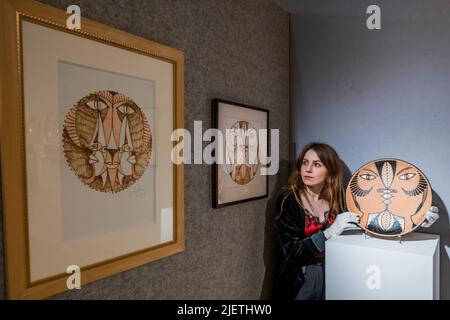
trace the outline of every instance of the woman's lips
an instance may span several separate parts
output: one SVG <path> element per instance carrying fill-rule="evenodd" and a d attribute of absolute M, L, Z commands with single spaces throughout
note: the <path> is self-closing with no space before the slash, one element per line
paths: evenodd
<path fill-rule="evenodd" d="M 304 176 L 304 179 L 309 179 L 309 180 L 314 178 L 310 176 Z"/>

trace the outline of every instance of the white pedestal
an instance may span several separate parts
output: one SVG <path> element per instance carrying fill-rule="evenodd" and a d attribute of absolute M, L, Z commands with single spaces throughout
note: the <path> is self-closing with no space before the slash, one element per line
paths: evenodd
<path fill-rule="evenodd" d="M 439 235 L 426 234 L 413 232 L 402 237 L 401 244 L 398 239 L 380 239 L 366 236 L 360 232 L 348 235 L 343 235 L 326 241 L 326 300 L 333 300 L 347 299 L 351 300 L 374 299 L 419 299 L 424 300 L 439 299 Z"/>

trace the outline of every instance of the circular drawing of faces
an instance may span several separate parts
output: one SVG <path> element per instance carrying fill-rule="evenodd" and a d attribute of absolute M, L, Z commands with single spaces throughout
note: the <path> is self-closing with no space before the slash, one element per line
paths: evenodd
<path fill-rule="evenodd" d="M 150 160 L 152 148 L 152 139 L 150 127 L 144 114 L 136 104 L 129 98 L 120 93 L 109 91 L 98 91 L 85 96 L 72 107 L 65 119 L 63 131 L 63 149 L 68 164 L 77 177 L 86 185 L 97 191 L 114 193 L 122 191 L 138 180 L 143 174 Z"/>
<path fill-rule="evenodd" d="M 346 199 L 348 210 L 359 214 L 361 227 L 369 232 L 385 237 L 403 235 L 414 230 L 425 220 L 427 212 L 431 205 L 432 199 L 431 187 L 425 175 L 415 166 L 407 162 L 396 159 L 381 159 L 370 162 L 358 169 L 351 179 L 346 191 Z"/>
<path fill-rule="evenodd" d="M 255 177 L 259 168 L 258 155 L 258 135 L 256 129 L 247 121 L 238 121 L 233 124 L 230 129 L 226 130 L 227 139 L 226 148 L 227 163 L 226 168 L 229 175 L 234 182 L 240 185 L 245 185 L 252 181 Z"/>

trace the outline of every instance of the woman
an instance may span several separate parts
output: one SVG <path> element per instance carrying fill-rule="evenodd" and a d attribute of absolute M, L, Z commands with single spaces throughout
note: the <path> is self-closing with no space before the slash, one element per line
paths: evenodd
<path fill-rule="evenodd" d="M 344 193 L 342 179 L 342 168 L 339 156 L 331 146 L 323 143 L 311 143 L 306 145 L 298 158 L 296 168 L 289 179 L 288 185 L 277 199 L 277 209 L 279 213 L 274 223 L 278 233 L 282 257 L 274 276 L 274 299 L 295 299 L 299 300 L 324 299 L 325 295 L 325 280 L 324 259 L 325 241 L 342 233 L 345 229 L 353 227 L 358 224 L 359 218 L 355 213 L 345 212 Z M 428 227 L 438 218 L 437 207 L 431 207 L 428 213 L 427 221 L 423 226 Z"/>

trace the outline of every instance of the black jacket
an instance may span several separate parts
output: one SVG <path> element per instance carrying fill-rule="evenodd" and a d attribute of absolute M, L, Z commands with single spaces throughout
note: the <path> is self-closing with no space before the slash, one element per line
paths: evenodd
<path fill-rule="evenodd" d="M 305 211 L 298 203 L 292 191 L 286 191 L 279 195 L 276 202 L 276 206 L 278 215 L 273 222 L 278 234 L 281 255 L 274 275 L 273 294 L 273 299 L 294 300 L 297 294 L 304 282 L 304 276 L 302 270 L 302 266 L 310 264 L 313 257 L 321 253 L 325 250 L 325 237 L 322 231 L 317 232 L 309 237 L 305 237 L 304 231 L 305 225 Z"/>

